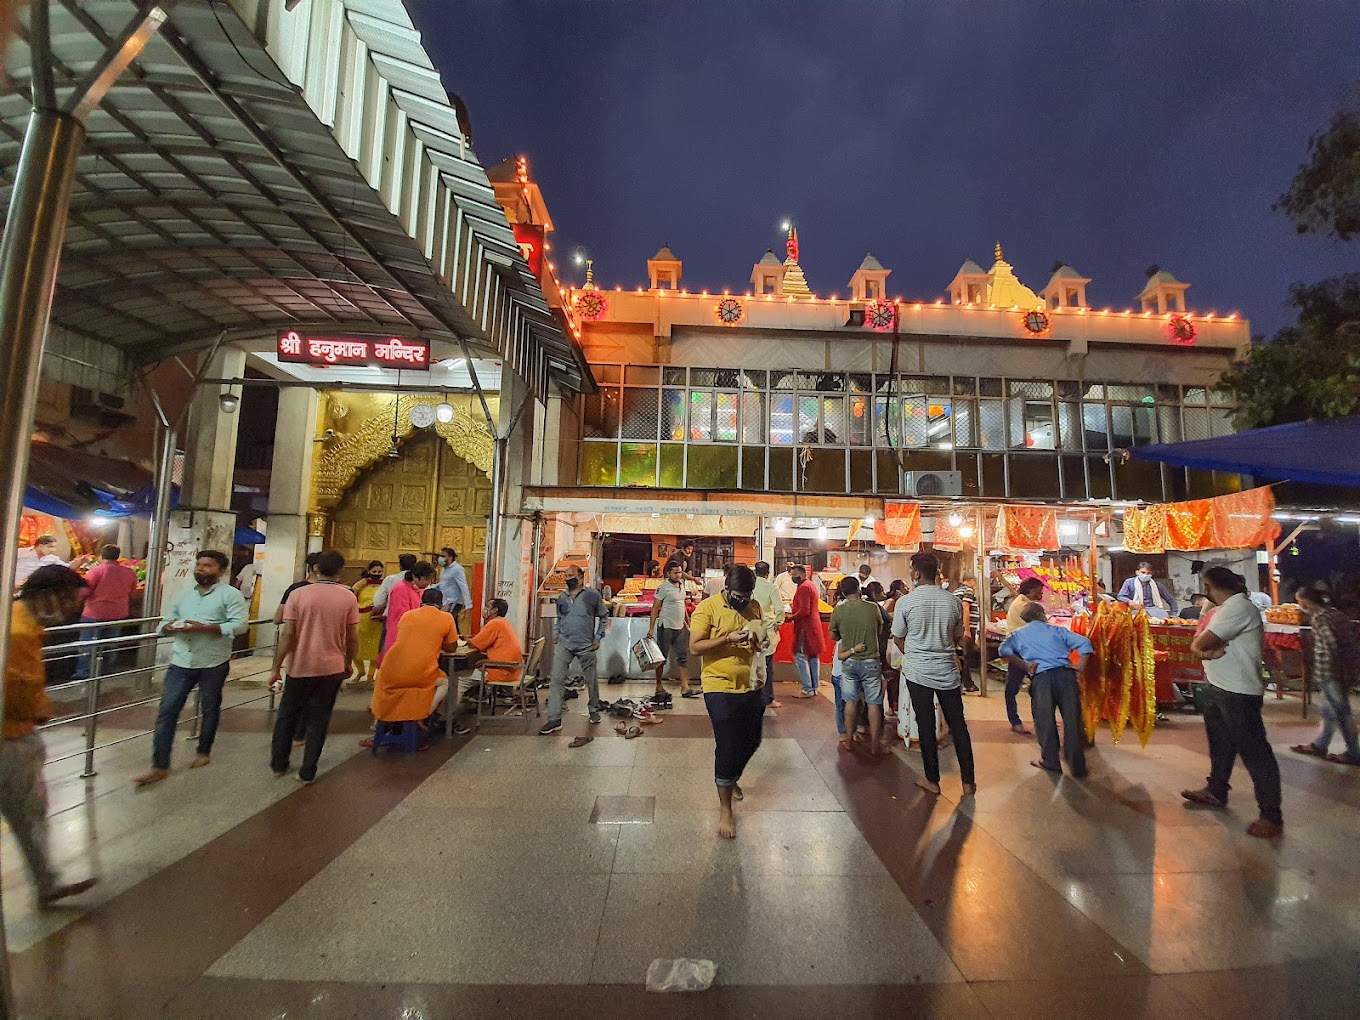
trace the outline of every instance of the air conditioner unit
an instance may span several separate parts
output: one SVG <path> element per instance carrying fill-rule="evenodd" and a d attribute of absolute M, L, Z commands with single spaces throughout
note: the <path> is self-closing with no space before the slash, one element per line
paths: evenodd
<path fill-rule="evenodd" d="M 903 473 L 900 490 L 903 494 L 918 498 L 929 497 L 947 497 L 963 495 L 962 486 L 962 473 L 958 471 L 908 471 Z"/>

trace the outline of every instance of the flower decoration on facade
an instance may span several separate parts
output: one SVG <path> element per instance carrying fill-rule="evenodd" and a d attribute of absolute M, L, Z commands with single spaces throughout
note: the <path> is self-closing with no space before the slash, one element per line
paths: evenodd
<path fill-rule="evenodd" d="M 866 303 L 864 313 L 864 323 L 867 328 L 876 331 L 887 331 L 893 328 L 896 318 L 896 310 L 893 303 L 884 299 L 878 299 Z"/>
<path fill-rule="evenodd" d="M 1036 337 L 1047 336 L 1051 329 L 1051 319 L 1047 312 L 1040 309 L 1032 309 L 1022 314 L 1022 324 L 1025 330 L 1032 336 Z"/>
<path fill-rule="evenodd" d="M 735 326 L 741 322 L 744 317 L 744 307 L 741 301 L 735 297 L 727 296 L 720 300 L 714 307 L 714 312 L 720 324 L 727 326 Z"/>
<path fill-rule="evenodd" d="M 574 305 L 577 315 L 584 319 L 591 320 L 599 320 L 605 315 L 608 305 L 604 296 L 598 289 L 590 288 L 581 291 L 576 298 Z"/>
<path fill-rule="evenodd" d="M 1197 329 L 1193 322 L 1185 315 L 1176 314 L 1171 316 L 1166 328 L 1167 335 L 1172 342 L 1182 345 L 1193 345 L 1197 336 Z"/>

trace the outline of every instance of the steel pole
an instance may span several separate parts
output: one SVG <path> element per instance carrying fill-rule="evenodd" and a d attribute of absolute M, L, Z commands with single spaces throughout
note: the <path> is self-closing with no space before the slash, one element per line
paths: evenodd
<path fill-rule="evenodd" d="M 0 404 L 0 483 L 4 486 L 5 506 L 0 562 L 0 593 L 12 593 L 15 579 L 15 550 L 18 546 L 33 423 L 38 395 L 40 371 L 77 160 L 86 134 L 78 120 L 55 111 L 35 109 L 30 116 L 17 168 L 0 253 L 0 390 L 6 397 Z M 0 1017 L 14 1016 L 6 940 L 0 922 Z M 10 612 L 0 612 L 0 677 L 7 671 Z M 3 720 L 3 687 L 0 683 L 0 716 Z"/>
<path fill-rule="evenodd" d="M 488 599 L 497 597 L 496 584 L 499 572 L 499 558 L 505 501 L 504 486 L 506 473 L 505 462 L 508 450 L 508 439 L 497 437 L 494 442 L 494 451 L 491 481 L 492 497 L 485 542 L 483 598 Z"/>
<path fill-rule="evenodd" d="M 161 611 L 163 574 L 167 555 L 167 544 L 170 504 L 173 485 L 173 472 L 178 436 L 174 428 L 162 428 L 162 442 L 157 470 L 154 514 L 151 525 L 147 554 L 145 592 L 142 615 L 146 617 L 158 616 Z"/>

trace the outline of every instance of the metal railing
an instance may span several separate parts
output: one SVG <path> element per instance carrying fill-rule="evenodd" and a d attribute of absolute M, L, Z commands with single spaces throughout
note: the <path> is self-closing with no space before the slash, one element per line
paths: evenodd
<path fill-rule="evenodd" d="M 75 713 L 57 717 L 37 728 L 41 731 L 84 723 L 84 748 L 47 759 L 49 765 L 84 755 L 83 779 L 96 777 L 95 752 L 154 734 L 154 727 L 98 743 L 99 720 L 115 713 L 159 703 L 161 693 L 150 694 L 158 672 L 163 674 L 171 663 L 154 661 L 160 643 L 172 641 L 175 635 L 160 635 L 154 628 L 162 622 L 160 616 L 99 623 L 81 623 L 47 628 L 46 639 L 113 629 L 139 628 L 138 632 L 45 645 L 44 662 L 50 667 L 55 663 L 74 662 L 77 673 L 83 663 L 88 675 L 46 685 L 49 696 L 84 688 L 83 708 Z M 259 656 L 259 667 L 246 672 L 228 675 L 226 684 L 267 677 L 271 671 L 274 644 L 249 647 L 232 653 L 231 661 L 235 662 Z M 134 650 L 138 652 L 138 666 L 106 674 L 106 661 Z M 268 711 L 275 710 L 276 693 L 268 691 L 256 697 L 222 706 L 222 712 L 268 700 Z M 201 690 L 195 686 L 194 711 L 190 721 L 190 738 L 197 737 L 201 713 Z M 131 690 L 131 699 L 101 707 L 101 695 L 117 689 Z M 274 622 L 270 618 L 248 621 L 249 629 Z"/>

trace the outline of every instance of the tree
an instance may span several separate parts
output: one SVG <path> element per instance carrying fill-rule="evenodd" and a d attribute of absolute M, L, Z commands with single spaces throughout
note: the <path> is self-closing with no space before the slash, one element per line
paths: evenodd
<path fill-rule="evenodd" d="M 1240 429 L 1351 415 L 1360 409 L 1360 274 L 1348 274 L 1312 285 L 1296 284 L 1290 288 L 1290 302 L 1298 311 L 1297 325 L 1282 329 L 1270 340 L 1256 338 L 1244 358 L 1220 378 L 1219 388 L 1233 395 L 1238 403 L 1233 424 Z M 1300 233 L 1328 235 L 1341 242 L 1360 241 L 1360 110 L 1344 109 L 1335 114 L 1328 130 L 1309 140 L 1309 161 L 1300 167 L 1289 190 L 1274 203 L 1273 209 L 1286 213 Z"/>

